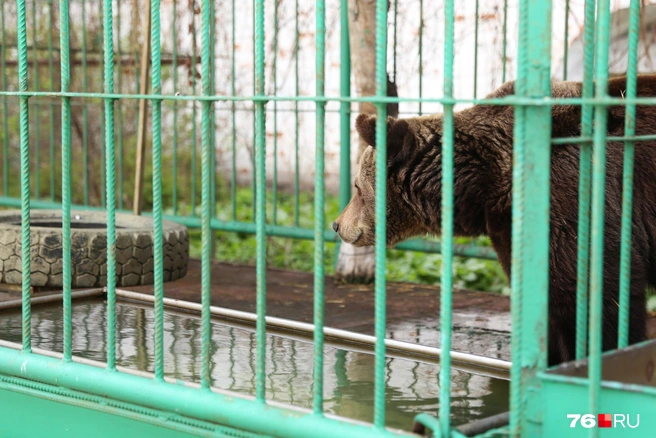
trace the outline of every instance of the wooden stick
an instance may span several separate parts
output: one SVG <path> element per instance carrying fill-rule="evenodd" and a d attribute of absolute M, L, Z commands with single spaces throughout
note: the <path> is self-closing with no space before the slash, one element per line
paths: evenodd
<path fill-rule="evenodd" d="M 133 210 L 135 215 L 140 215 L 142 210 L 143 190 L 143 180 L 145 160 L 145 154 L 147 138 L 147 100 L 142 98 L 139 102 L 139 122 L 137 139 L 137 143 Z M 140 67 L 140 79 L 139 92 L 144 95 L 148 93 L 148 69 L 150 61 L 151 31 L 151 0 L 145 0 L 146 9 L 143 30 L 144 40 L 142 48 Z"/>

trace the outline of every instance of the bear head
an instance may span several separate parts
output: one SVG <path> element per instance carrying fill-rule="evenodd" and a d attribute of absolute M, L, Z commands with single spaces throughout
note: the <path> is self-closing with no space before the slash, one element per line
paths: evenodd
<path fill-rule="evenodd" d="M 425 234 L 429 231 L 424 225 L 422 219 L 416 215 L 416 206 L 411 198 L 409 188 L 403 185 L 409 183 L 403 179 L 407 174 L 407 166 L 402 165 L 413 155 L 416 145 L 416 128 L 420 127 L 416 119 L 396 119 L 387 117 L 387 202 L 386 206 L 387 232 L 387 246 L 391 247 L 404 239 L 417 235 Z M 333 224 L 333 229 L 338 233 L 342 240 L 355 246 L 371 246 L 375 244 L 376 141 L 376 115 L 360 114 L 356 120 L 356 129 L 363 140 L 369 145 L 364 151 L 360 159 L 358 172 L 354 182 L 354 193 L 349 203 Z"/>

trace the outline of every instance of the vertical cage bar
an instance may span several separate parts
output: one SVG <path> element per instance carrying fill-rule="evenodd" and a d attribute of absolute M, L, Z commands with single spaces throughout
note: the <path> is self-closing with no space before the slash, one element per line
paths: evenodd
<path fill-rule="evenodd" d="M 440 386 L 440 400 L 439 417 L 441 421 L 441 435 L 445 437 L 450 436 L 451 367 L 452 301 L 453 277 L 453 216 L 454 152 L 454 117 L 452 104 L 445 104 L 443 118 L 442 157 L 442 255 L 443 259 L 440 298 L 440 347 L 444 353 L 441 358 L 439 378 Z M 454 0 L 450 0 L 445 3 L 445 22 L 444 75 L 443 92 L 445 98 L 449 99 L 453 97 L 454 26 Z"/>
<path fill-rule="evenodd" d="M 277 197 L 278 193 L 278 139 L 278 102 L 274 100 L 273 105 L 273 182 L 272 191 L 273 201 L 273 224 L 277 226 L 277 213 L 278 201 Z M 273 85 L 272 90 L 274 96 L 277 95 L 277 69 L 278 47 L 278 34 L 279 30 L 278 19 L 278 8 L 279 2 L 278 0 L 274 0 L 274 26 L 273 49 L 272 76 Z"/>
<path fill-rule="evenodd" d="M 577 234 L 578 238 L 577 253 L 577 292 L 576 323 L 576 348 L 575 355 L 576 359 L 581 359 L 586 356 L 587 346 L 589 269 L 590 231 L 591 173 L 592 145 L 586 141 L 580 144 L 579 185 L 579 218 Z M 594 37 L 595 17 L 595 0 L 586 0 L 585 5 L 584 34 L 584 74 L 582 88 L 582 97 L 588 98 L 593 96 L 593 83 L 594 51 L 595 41 Z M 582 137 L 590 138 L 592 134 L 592 127 L 593 107 L 589 104 L 582 105 L 581 128 Z"/>
<path fill-rule="evenodd" d="M 394 0 L 393 9 L 394 20 L 393 31 L 393 79 L 395 83 L 398 83 L 397 78 L 397 52 L 398 34 L 397 36 L 398 30 L 398 0 Z"/>
<path fill-rule="evenodd" d="M 34 171 L 35 197 L 38 199 L 41 195 L 41 184 L 40 171 L 41 159 L 40 154 L 41 150 L 40 137 L 40 105 L 39 100 L 37 97 L 32 105 L 35 122 L 33 126 L 35 143 L 34 148 L 34 162 L 35 160 Z M 33 46 L 32 51 L 34 67 L 33 74 L 33 87 L 35 91 L 39 91 L 39 71 L 37 34 L 38 22 L 36 10 L 36 1 L 32 0 L 32 19 L 33 25 L 32 34 Z"/>
<path fill-rule="evenodd" d="M 478 68 L 478 52 L 479 30 L 479 0 L 475 0 L 475 22 L 474 45 L 474 73 L 473 96 L 475 100 L 477 97 L 477 90 L 478 80 L 477 76 Z"/>
<path fill-rule="evenodd" d="M 351 106 L 349 102 L 340 102 L 340 174 L 339 197 L 339 208 L 341 212 L 347 205 L 351 197 L 351 129 L 350 125 L 351 113 Z M 348 17 L 348 0 L 340 0 L 340 97 L 350 97 L 350 77 L 351 71 L 349 38 Z M 338 239 L 336 243 L 335 256 L 336 263 L 341 243 Z"/>
<path fill-rule="evenodd" d="M 89 205 L 90 200 L 89 195 L 89 165 L 88 142 L 88 103 L 86 99 L 81 100 L 83 107 L 82 106 L 83 118 L 82 127 L 83 167 L 83 185 L 84 205 Z M 82 89 L 83 93 L 88 93 L 87 57 L 87 29 L 85 24 L 82 28 Z M 81 11 L 83 23 L 87 23 L 86 14 L 86 0 L 82 0 Z"/>
<path fill-rule="evenodd" d="M 418 114 L 421 116 L 423 113 L 423 103 L 421 99 L 423 96 L 423 42 L 424 20 L 424 10 L 423 6 L 424 4 L 423 0 L 419 0 L 419 12 L 420 16 L 419 31 L 419 43 L 418 48 L 419 52 L 418 83 L 418 90 L 420 99 L 418 105 Z"/>
<path fill-rule="evenodd" d="M 163 370 L 164 365 L 163 336 L 164 327 L 163 320 L 163 291 L 164 269 L 162 208 L 162 176 L 161 99 L 156 98 L 152 100 L 152 166 L 153 190 L 154 258 L 154 338 L 155 360 L 154 367 L 156 380 L 163 380 L 164 375 Z M 162 95 L 161 67 L 160 15 L 160 0 L 151 0 L 151 57 L 152 91 L 153 96 L 158 97 Z"/>
<path fill-rule="evenodd" d="M 539 436 L 542 420 L 542 412 L 538 397 L 531 396 L 540 385 L 536 374 L 545 368 L 547 363 L 549 267 L 550 182 L 551 130 L 551 110 L 548 106 L 528 106 L 515 108 L 514 165 L 521 169 L 514 169 L 513 188 L 513 219 L 512 270 L 513 280 L 512 310 L 513 314 L 511 388 L 511 434 L 520 433 L 527 436 Z M 520 48 L 518 60 L 518 75 L 515 90 L 515 95 L 537 98 L 551 96 L 550 70 L 551 66 L 551 22 L 552 0 L 523 0 L 520 4 Z"/>
<path fill-rule="evenodd" d="M 635 149 L 634 141 L 625 141 L 623 168 L 623 200 L 622 205 L 620 277 L 619 294 L 618 345 L 620 349 L 628 345 L 629 320 L 630 290 L 630 273 L 631 261 L 633 176 Z M 637 57 L 640 17 L 640 0 L 631 0 L 630 7 L 628 60 L 626 91 L 626 98 L 631 99 L 635 98 L 637 89 Z M 630 137 L 635 134 L 636 106 L 633 102 L 626 106 L 624 135 Z"/>
<path fill-rule="evenodd" d="M 117 146 L 118 152 L 117 157 L 118 161 L 117 170 L 117 175 L 118 179 L 117 184 L 118 208 L 123 210 L 123 173 L 124 163 L 123 134 L 123 120 L 122 103 L 120 99 L 115 102 L 115 110 L 117 114 Z M 117 86 L 119 94 L 123 92 L 122 75 L 123 66 L 122 62 L 121 37 L 121 0 L 116 0 L 117 16 L 117 42 L 116 49 L 118 58 L 117 69 Z"/>
<path fill-rule="evenodd" d="M 386 351 L 385 346 L 386 324 L 386 225 L 387 140 L 387 105 L 383 103 L 376 103 L 377 109 L 376 132 L 376 176 L 375 215 L 376 219 L 375 234 L 375 334 L 376 338 L 375 349 L 374 404 L 374 425 L 382 429 L 385 425 L 385 373 Z M 387 77 L 386 66 L 387 44 L 387 0 L 377 0 L 376 5 L 376 97 L 385 97 L 387 93 Z"/>
<path fill-rule="evenodd" d="M 55 164 L 56 155 L 55 148 L 55 104 L 54 101 L 49 103 L 49 144 L 50 172 L 49 184 L 50 188 L 50 198 L 52 202 L 55 202 L 56 171 L 57 168 Z M 53 0 L 50 0 L 48 5 L 49 19 L 48 36 L 48 62 L 49 84 L 49 90 L 54 93 L 55 90 L 54 65 L 54 49 L 53 45 L 54 33 L 54 17 Z"/>
<path fill-rule="evenodd" d="M 211 381 L 210 370 L 211 352 L 210 348 L 211 336 L 211 318 L 210 311 L 211 289 L 211 268 L 210 264 L 212 232 L 210 227 L 211 211 L 211 170 L 210 111 L 212 102 L 205 99 L 202 103 L 202 187 L 201 194 L 202 198 L 201 221 L 202 232 L 201 293 L 202 308 L 201 315 L 202 334 L 201 347 L 201 388 L 209 388 Z M 211 95 L 210 80 L 210 0 L 203 0 L 201 7 L 202 22 L 201 26 L 202 40 L 201 62 L 202 66 L 202 91 L 205 96 Z"/>
<path fill-rule="evenodd" d="M 197 108 L 196 99 L 191 102 L 192 108 L 192 123 L 191 154 L 191 195 L 192 217 L 197 215 L 197 159 Z M 192 66 L 191 71 L 191 80 L 192 94 L 196 96 L 197 68 L 197 33 L 196 29 L 195 6 L 195 2 L 189 2 L 191 21 L 192 47 L 191 62 Z"/>
<path fill-rule="evenodd" d="M 23 94 L 19 99 L 20 103 L 19 115 L 20 157 L 21 216 L 22 232 L 22 251 L 21 256 L 22 264 L 22 347 L 24 352 L 31 352 L 31 300 L 30 296 L 31 288 L 31 263 L 30 256 L 31 250 L 30 221 L 30 162 L 29 139 L 29 115 L 28 98 Z M 19 91 L 24 92 L 28 91 L 28 74 L 26 16 L 26 0 L 17 0 L 17 38 Z"/>
<path fill-rule="evenodd" d="M 6 95 L 3 95 L 3 167 L 3 196 L 9 196 L 9 139 L 7 133 L 9 132 L 8 123 L 8 99 Z M 6 44 L 5 15 L 5 2 L 2 1 L 1 19 L 2 33 L 2 39 L 3 43 L 0 48 L 1 52 L 0 55 L 2 58 L 1 63 L 2 73 L 2 90 L 7 92 L 7 78 L 6 55 Z"/>
<path fill-rule="evenodd" d="M 564 36 L 564 46 L 563 69 L 563 80 L 566 81 L 568 76 L 567 69 L 568 71 L 569 39 L 569 20 L 570 4 L 570 0 L 566 0 L 565 3 Z"/>
<path fill-rule="evenodd" d="M 323 397 L 324 377 L 323 373 L 324 355 L 324 286 L 325 282 L 324 269 L 325 189 L 325 165 L 324 161 L 325 131 L 325 101 L 316 101 L 315 189 L 314 260 L 314 376 L 314 399 L 313 406 L 315 414 L 321 414 L 323 410 Z M 322 98 L 325 94 L 325 36 L 326 32 L 325 23 L 325 0 L 317 0 L 316 5 L 316 96 Z"/>
<path fill-rule="evenodd" d="M 62 96 L 61 121 L 62 173 L 62 239 L 63 263 L 62 267 L 63 281 L 63 328 L 64 336 L 63 357 L 64 361 L 71 361 L 72 351 L 72 314 L 71 291 L 72 280 L 71 267 L 71 255 L 70 222 L 72 197 L 71 186 L 71 115 L 70 98 Z M 60 0 L 60 18 L 60 60 L 61 92 L 68 92 L 70 88 L 70 59 L 69 0 Z"/>
<path fill-rule="evenodd" d="M 299 102 L 294 100 L 295 126 L 295 159 L 294 182 L 294 223 L 295 227 L 299 227 L 300 213 L 300 179 L 299 150 L 299 132 L 300 128 L 299 117 Z M 294 47 L 295 67 L 295 96 L 299 96 L 299 11 L 299 0 L 295 0 L 295 43 Z"/>
<path fill-rule="evenodd" d="M 256 222 L 256 214 L 257 206 L 256 193 L 257 189 L 256 184 L 256 166 L 257 168 L 256 159 L 256 152 L 255 152 L 257 140 L 257 133 L 256 106 L 254 101 L 252 110 L 253 114 L 253 133 L 252 137 L 253 151 L 251 156 L 252 176 L 252 197 L 253 201 L 252 208 L 252 218 L 253 222 Z M 256 65 L 257 50 L 256 45 L 256 16 L 257 4 L 256 0 L 252 1 L 254 14 L 253 17 L 253 65 Z M 257 73 L 255 68 L 253 71 L 253 94 L 257 95 L 257 79 L 256 77 Z"/>
<path fill-rule="evenodd" d="M 141 60 L 139 50 L 135 50 L 134 55 L 133 53 L 134 59 L 135 70 L 134 68 L 135 77 L 133 82 L 134 86 L 134 93 L 139 93 L 140 88 L 141 66 Z M 138 127 L 140 123 L 140 115 L 138 110 L 136 113 L 136 123 Z M 148 2 L 147 5 L 151 5 Z"/>
<path fill-rule="evenodd" d="M 104 147 L 101 147 L 100 150 L 100 195 L 100 206 L 106 209 L 106 184 L 103 183 L 106 181 L 105 170 L 106 172 L 106 151 Z M 98 7 L 98 17 L 102 17 L 104 4 L 102 1 L 97 1 L 96 3 Z M 101 123 L 100 126 L 100 138 L 105 138 L 105 124 Z M 104 113 L 104 105 L 100 107 L 100 118 L 104 120 L 106 116 Z"/>
<path fill-rule="evenodd" d="M 216 172 L 216 126 L 215 105 L 210 106 L 210 122 L 211 160 L 211 177 L 212 181 L 211 190 L 211 209 L 212 217 L 216 217 L 216 187 L 217 183 Z M 216 15 L 215 2 L 210 2 L 210 12 L 211 16 L 210 21 L 210 91 L 211 95 L 215 95 L 216 83 L 215 79 L 216 67 Z M 211 242 L 212 246 L 212 258 L 216 258 L 216 234 L 213 233 Z"/>
<path fill-rule="evenodd" d="M 116 198 L 115 185 L 114 100 L 107 97 L 104 102 L 105 127 L 104 131 L 105 137 L 105 179 L 106 187 L 105 191 L 107 216 L 107 365 L 110 370 L 115 369 L 116 345 L 116 240 L 115 205 Z M 104 35 L 104 83 L 105 93 L 114 94 L 114 57 L 113 34 L 113 0 L 103 0 Z"/>
<path fill-rule="evenodd" d="M 102 208 L 106 208 L 106 187 L 103 181 L 106 181 L 105 177 L 106 163 L 105 148 L 101 147 L 100 150 L 100 182 L 99 186 L 100 188 L 100 205 Z M 100 138 L 105 138 L 105 126 L 102 122 L 100 125 Z M 104 106 L 100 106 L 100 119 L 103 120 L 105 116 L 104 111 Z M 100 1 L 99 4 L 103 4 Z"/>
<path fill-rule="evenodd" d="M 603 260 L 604 238 L 604 217 L 605 183 L 607 108 L 603 105 L 595 105 L 593 144 L 592 209 L 591 230 L 590 286 L 589 367 L 589 412 L 598 413 L 601 373 L 603 291 L 604 271 Z M 600 98 L 607 97 L 608 73 L 608 57 L 610 26 L 610 0 L 600 0 L 598 4 L 596 30 L 596 57 L 594 81 L 595 97 Z M 598 437 L 598 428 L 591 428 L 590 437 Z"/>
<path fill-rule="evenodd" d="M 174 100 L 172 104 L 173 106 L 173 146 L 172 169 L 172 192 L 173 214 L 174 216 L 178 214 L 178 101 Z M 178 54 L 177 49 L 178 45 L 177 30 L 177 1 L 172 1 L 173 25 L 172 31 L 173 45 L 172 77 L 173 85 L 173 89 L 174 95 L 177 94 L 178 88 Z"/>
<path fill-rule="evenodd" d="M 263 402 L 265 397 L 266 321 L 266 236 L 265 232 L 266 216 L 266 178 L 265 155 L 266 151 L 265 134 L 265 103 L 259 99 L 255 104 L 255 131 L 256 191 L 255 195 L 256 201 L 256 265 L 257 287 L 257 321 L 256 325 L 257 337 L 256 382 L 256 399 Z M 264 0 L 255 0 L 255 96 L 261 96 L 265 94 L 265 74 L 264 43 L 265 39 Z"/>
<path fill-rule="evenodd" d="M 236 222 L 237 218 L 236 213 L 237 209 L 236 198 L 236 185 L 237 187 L 236 176 L 236 101 L 231 101 L 231 111 L 232 133 L 231 137 L 232 145 L 232 156 L 231 179 L 231 204 L 232 220 Z M 231 32 L 231 95 L 236 96 L 236 41 L 236 17 L 235 0 L 232 0 L 231 11 L 232 15 Z"/>
<path fill-rule="evenodd" d="M 525 413 L 523 399 L 523 386 L 521 377 L 522 369 L 520 361 L 522 344 L 521 332 L 522 328 L 522 311 L 523 307 L 521 290 L 523 277 L 523 271 L 520 267 L 523 259 L 524 196 L 525 180 L 524 172 L 525 166 L 525 140 L 526 106 L 514 106 L 513 171 L 512 194 L 512 236 L 511 253 L 512 261 L 511 266 L 515 266 L 511 271 L 511 317 L 512 321 L 511 346 L 512 363 L 511 370 L 510 419 L 510 436 L 519 436 L 521 423 Z M 515 95 L 522 96 L 526 94 L 527 63 L 526 63 L 528 16 L 528 8 L 525 1 L 519 5 L 519 32 L 517 74 L 517 79 L 515 83 Z"/>

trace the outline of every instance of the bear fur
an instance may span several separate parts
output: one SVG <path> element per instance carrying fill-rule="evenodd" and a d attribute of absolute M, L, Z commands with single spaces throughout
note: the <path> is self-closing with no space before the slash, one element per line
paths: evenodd
<path fill-rule="evenodd" d="M 511 217 L 514 109 L 510 106 L 480 104 L 454 113 L 454 235 L 466 237 L 489 236 L 506 275 L 511 275 Z M 387 209 L 387 243 L 390 247 L 407 238 L 429 234 L 439 236 L 441 225 L 441 154 L 442 114 L 404 119 L 388 118 Z M 578 201 L 579 193 L 579 144 L 552 145 L 551 165 L 549 336 L 548 364 L 553 365 L 575 359 Z M 656 140 L 635 142 L 629 325 L 629 341 L 632 345 L 646 338 L 645 288 L 656 286 Z M 607 153 L 604 243 L 603 324 L 603 350 L 616 348 L 618 333 L 620 243 L 623 161 L 623 142 L 607 142 Z M 375 245 L 375 116 L 361 114 L 355 125 L 361 137 L 370 145 L 361 158 L 359 174 L 355 178 L 356 192 L 333 226 L 343 240 L 357 246 Z M 581 106 L 559 105 L 552 108 L 552 138 L 580 137 Z M 656 107 L 637 106 L 635 134 L 640 135 L 656 134 Z M 623 136 L 626 111 L 623 105 L 608 108 L 608 136 Z M 577 82 L 552 82 L 552 96 L 560 98 L 581 97 L 582 84 Z M 637 96 L 656 96 L 656 75 L 639 75 Z M 624 97 L 626 77 L 609 80 L 608 93 L 614 97 Z M 488 98 L 499 98 L 514 94 L 514 82 L 508 82 L 490 94 Z"/>

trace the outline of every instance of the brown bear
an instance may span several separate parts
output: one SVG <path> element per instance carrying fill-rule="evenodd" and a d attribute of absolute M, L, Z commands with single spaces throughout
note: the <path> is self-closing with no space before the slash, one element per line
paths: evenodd
<path fill-rule="evenodd" d="M 506 275 L 511 275 L 511 215 L 514 111 L 512 107 L 479 104 L 454 114 L 454 229 L 457 236 L 489 236 Z M 387 120 L 388 139 L 387 224 L 387 243 L 390 248 L 406 238 L 430 234 L 439 236 L 441 225 L 441 153 L 442 115 Z M 579 176 L 579 144 L 553 145 L 551 163 L 549 342 L 548 364 L 553 365 L 575 359 L 578 198 Z M 646 334 L 645 288 L 656 286 L 656 141 L 636 141 L 634 174 L 629 343 L 644 341 Z M 618 332 L 618 303 L 623 160 L 623 142 L 607 142 L 603 304 L 603 350 L 616 348 Z M 357 246 L 374 246 L 375 228 L 374 200 L 375 174 L 375 116 L 360 114 L 355 124 L 361 137 L 370 145 L 361 158 L 359 172 L 355 180 L 356 191 L 349 204 L 332 225 L 343 240 Z M 552 108 L 552 138 L 580 137 L 581 106 L 558 105 Z M 636 135 L 656 134 L 656 107 L 637 106 Z M 622 136 L 624 131 L 625 109 L 622 105 L 608 108 L 608 136 Z M 575 82 L 552 82 L 552 96 L 560 98 L 581 97 L 582 84 Z M 656 96 L 656 75 L 639 75 L 637 90 L 638 96 Z M 624 97 L 626 77 L 611 79 L 607 90 L 612 97 Z M 508 82 L 489 95 L 491 99 L 514 94 L 514 82 Z"/>

